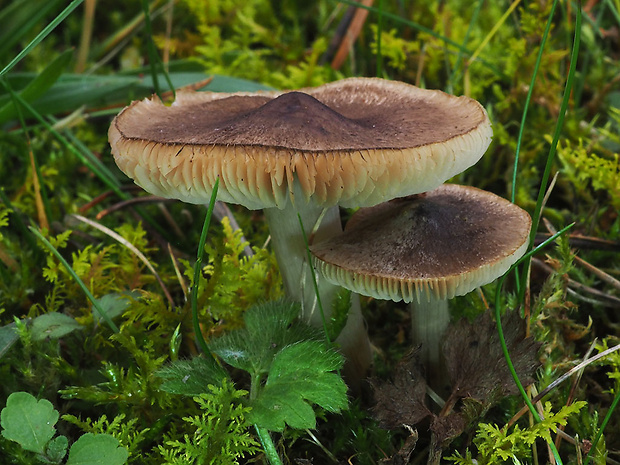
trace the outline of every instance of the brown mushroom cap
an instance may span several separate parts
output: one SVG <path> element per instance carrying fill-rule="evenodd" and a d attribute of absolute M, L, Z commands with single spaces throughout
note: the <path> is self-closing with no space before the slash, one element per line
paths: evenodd
<path fill-rule="evenodd" d="M 360 210 L 354 214 L 342 234 L 310 247 L 315 265 L 329 281 L 361 294 L 382 299 L 410 302 L 414 300 L 447 299 L 468 293 L 477 287 L 491 282 L 502 275 L 524 254 L 527 247 L 531 221 L 527 212 L 497 195 L 472 187 L 445 184 L 426 194 L 395 200 Z"/>
<path fill-rule="evenodd" d="M 116 117 L 109 130 L 109 139 L 116 162 L 122 171 L 151 193 L 192 203 L 208 203 L 215 180 L 220 177 L 219 200 L 242 204 L 249 208 L 285 207 L 295 182 L 299 183 L 304 200 L 320 206 L 370 206 L 386 200 L 429 190 L 477 162 L 489 145 L 492 133 L 489 120 L 482 106 L 470 98 L 452 96 L 436 90 L 424 90 L 404 83 L 370 78 L 351 78 L 297 92 L 266 92 L 230 94 L 203 92 L 180 92 L 172 106 L 166 106 L 155 98 L 134 102 Z"/>

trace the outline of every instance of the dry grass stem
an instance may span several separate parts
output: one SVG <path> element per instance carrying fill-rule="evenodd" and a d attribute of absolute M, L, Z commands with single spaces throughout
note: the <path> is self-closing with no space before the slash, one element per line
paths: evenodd
<path fill-rule="evenodd" d="M 145 256 L 136 247 L 114 231 L 96 222 L 77 214 L 73 214 L 72 217 L 95 228 L 119 242 L 138 257 L 152 273 L 158 282 L 171 306 L 174 308 L 175 304 L 168 290 L 163 281 L 155 269 Z"/>

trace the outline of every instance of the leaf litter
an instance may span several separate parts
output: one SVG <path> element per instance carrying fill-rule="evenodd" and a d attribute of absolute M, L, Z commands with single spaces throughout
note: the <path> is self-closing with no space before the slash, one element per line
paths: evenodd
<path fill-rule="evenodd" d="M 472 322 L 462 319 L 449 327 L 444 335 L 443 353 L 451 390 L 450 394 L 441 412 L 435 413 L 426 404 L 427 383 L 419 356 L 419 347 L 408 352 L 397 365 L 392 381 L 383 382 L 378 380 L 371 380 L 376 402 L 373 412 L 381 427 L 388 429 L 396 429 L 403 426 L 411 427 L 429 418 L 434 443 L 442 448 L 447 446 L 452 439 L 462 434 L 472 422 L 482 417 L 487 411 L 504 397 L 519 393 L 507 366 L 491 312 L 487 311 Z M 514 310 L 502 318 L 506 342 L 513 364 L 522 383 L 528 385 L 534 382 L 533 374 L 539 365 L 538 354 L 540 344 L 530 337 L 526 337 L 525 323 Z"/>

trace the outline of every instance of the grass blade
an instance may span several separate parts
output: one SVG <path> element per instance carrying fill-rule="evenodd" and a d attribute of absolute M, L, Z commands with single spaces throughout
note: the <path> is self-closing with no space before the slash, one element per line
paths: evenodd
<path fill-rule="evenodd" d="M 191 300 L 192 318 L 195 335 L 199 346 L 207 358 L 214 359 L 202 334 L 198 318 L 197 302 L 198 292 L 198 283 L 201 275 L 202 265 L 202 260 L 204 253 L 204 248 L 212 215 L 215 205 L 219 183 L 218 177 L 213 188 L 198 246 L 196 261 L 194 267 L 193 285 L 191 291 Z"/>
<path fill-rule="evenodd" d="M 607 412 L 596 435 L 596 436 L 592 442 L 591 447 L 586 456 L 584 463 L 584 465 L 588 465 L 592 454 L 595 450 L 609 421 L 617 406 L 620 401 L 620 391 L 616 393 L 614 399 Z"/>
<path fill-rule="evenodd" d="M 382 77 L 383 72 L 382 65 L 383 60 L 382 55 L 381 41 L 383 26 L 383 0 L 379 0 L 378 5 L 377 24 L 376 55 L 377 59 L 376 68 L 376 77 Z"/>
<path fill-rule="evenodd" d="M 44 39 L 81 4 L 84 0 L 74 0 L 53 20 L 19 53 L 13 58 L 13 60 L 0 71 L 0 76 L 3 76 L 7 73 L 26 56 L 30 53 L 30 51 Z"/>
<path fill-rule="evenodd" d="M 109 316 L 103 309 L 84 283 L 58 251 L 38 230 L 32 227 L 29 227 L 30 230 L 60 262 L 65 268 L 70 275 L 82 290 L 93 306 L 97 311 L 102 319 L 107 323 L 114 333 L 119 333 L 119 329 Z"/>
<path fill-rule="evenodd" d="M 87 157 L 78 150 L 63 136 L 27 102 L 18 94 L 14 92 L 2 79 L 0 81 L 11 94 L 17 102 L 27 110 L 31 114 L 49 131 L 70 151 L 76 155 L 79 159 L 113 191 L 122 198 L 128 198 L 127 194 L 119 190 L 120 184 L 116 178 L 112 176 L 107 169 L 102 169 L 102 165 L 98 159 L 96 163 L 92 161 L 97 157 Z"/>
<path fill-rule="evenodd" d="M 60 78 L 61 74 L 68 65 L 72 57 L 72 51 L 68 50 L 60 55 L 54 60 L 22 89 L 16 92 L 20 97 L 26 101 L 31 102 L 40 97 Z M 14 118 L 17 114 L 18 105 L 9 101 L 9 97 L 14 100 L 13 94 L 0 97 L 0 124 Z M 3 100 L 7 102 L 2 105 Z"/>
<path fill-rule="evenodd" d="M 545 29 L 542 38 L 529 87 L 526 97 L 521 122 L 517 139 L 517 143 L 515 153 L 515 158 L 512 179 L 511 202 L 515 203 L 518 164 L 522 142 L 529 106 L 537 78 L 544 50 L 553 20 L 555 11 L 558 1 L 554 0 L 549 15 Z"/>
<path fill-rule="evenodd" d="M 61 2 L 58 0 L 43 0 L 26 2 L 22 0 L 14 0 L 11 4 L 7 6 L 0 11 L 0 24 L 2 24 L 2 31 L 0 31 L 0 56 L 2 56 L 10 50 L 21 41 L 27 41 L 26 37 L 40 22 L 47 14 L 58 6 Z"/>
<path fill-rule="evenodd" d="M 153 39 L 153 35 L 150 14 L 150 9 L 148 4 L 148 0 L 142 0 L 142 4 L 144 13 L 145 27 L 148 54 L 149 58 L 151 75 L 153 80 L 153 84 L 155 89 L 155 93 L 162 99 L 161 90 L 159 85 L 158 72 L 158 68 L 160 68 L 169 88 L 172 92 L 174 98 L 175 89 L 156 49 Z"/>
<path fill-rule="evenodd" d="M 453 94 L 454 84 L 460 78 L 461 72 L 461 64 L 463 60 L 463 50 L 459 50 L 455 64 L 455 65 L 448 79 L 447 87 L 446 91 Z M 462 45 L 462 49 L 466 49 L 466 45 L 469 39 L 470 34 L 473 28 L 473 25 L 477 23 L 478 17 L 484 3 L 484 0 L 479 0 L 470 20 L 464 37 Z"/>
<path fill-rule="evenodd" d="M 552 166 L 555 160 L 556 151 L 568 106 L 571 95 L 571 91 L 579 52 L 579 48 L 581 33 L 581 22 L 582 14 L 581 1 L 576 13 L 575 29 L 573 45 L 568 75 L 553 138 L 549 151 L 545 168 L 542 178 L 535 209 L 532 219 L 532 226 L 530 234 L 530 249 L 534 244 L 536 234 L 542 213 L 542 206 L 550 176 Z M 524 262 L 524 267 L 522 273 L 520 282 L 525 284 L 530 265 L 529 259 Z M 522 302 L 525 294 L 525 290 L 527 286 L 523 285 L 520 290 L 519 297 L 519 301 Z"/>
<path fill-rule="evenodd" d="M 500 303 L 501 291 L 504 282 L 507 276 L 522 262 L 531 260 L 531 257 L 542 248 L 554 241 L 556 238 L 565 233 L 574 226 L 574 223 L 567 226 L 553 235 L 543 242 L 536 248 L 531 250 L 517 261 L 504 275 L 498 282 L 497 287 L 495 301 L 495 313 L 498 335 L 502 349 L 508 368 L 523 399 L 530 410 L 536 422 L 542 421 L 536 409 L 529 398 L 520 380 L 513 364 L 507 347 L 501 322 L 501 307 Z M 562 464 L 559 454 L 553 442 L 549 442 L 548 444 L 552 451 L 556 460 L 557 464 Z"/>
<path fill-rule="evenodd" d="M 318 286 L 318 282 L 312 260 L 311 254 L 309 248 L 309 244 L 305 228 L 300 214 L 298 212 L 298 218 L 302 234 L 304 241 L 306 252 L 306 257 L 308 264 L 310 264 L 309 268 L 311 275 L 315 294 L 317 301 L 317 306 L 319 310 L 321 317 L 323 328 L 328 346 L 331 346 L 331 342 L 328 329 L 323 307 Z"/>

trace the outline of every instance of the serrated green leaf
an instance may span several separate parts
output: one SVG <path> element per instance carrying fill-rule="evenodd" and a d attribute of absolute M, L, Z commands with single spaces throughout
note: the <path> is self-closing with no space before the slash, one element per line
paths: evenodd
<path fill-rule="evenodd" d="M 7 400 L 7 404 L 0 414 L 0 424 L 2 428 L 2 435 L 7 439 L 19 443 L 24 449 L 38 453 L 43 454 L 48 443 L 55 433 L 55 425 L 58 420 L 59 415 L 50 402 L 44 399 L 38 400 L 27 392 L 17 392 L 11 394 Z"/>
<path fill-rule="evenodd" d="M 122 447 L 117 439 L 110 435 L 106 434 L 101 434 L 95 435 L 91 433 L 86 433 L 77 440 L 71 447 L 66 465 L 121 465 L 126 463 L 129 454 L 126 448 Z"/>
<path fill-rule="evenodd" d="M 295 429 L 312 429 L 316 427 L 316 417 L 313 408 L 298 395 L 289 391 L 286 386 L 277 386 L 277 385 L 263 391 L 258 399 L 251 403 L 252 409 L 247 416 L 250 422 L 268 430 L 280 432 L 284 430 L 286 424 Z"/>
<path fill-rule="evenodd" d="M 271 337 L 275 334 L 282 332 L 282 329 L 286 329 L 295 319 L 299 315 L 300 307 L 298 303 L 289 301 L 279 300 L 258 304 L 247 310 L 244 316 L 244 322 L 248 331 L 255 334 L 265 332 Z"/>
<path fill-rule="evenodd" d="M 4 355 L 17 340 L 18 336 L 15 323 L 12 323 L 7 325 L 0 328 L 0 359 Z"/>
<path fill-rule="evenodd" d="M 36 340 L 42 340 L 48 338 L 52 338 L 53 339 L 62 337 L 74 331 L 82 328 L 82 326 L 74 319 L 65 314 L 54 312 L 49 312 L 51 313 L 44 314 L 34 319 L 31 330 L 33 339 Z"/>
<path fill-rule="evenodd" d="M 178 360 L 164 367 L 157 372 L 157 376 L 165 380 L 160 387 L 161 390 L 171 393 L 189 396 L 196 396 L 208 392 L 207 385 L 213 385 L 220 386 L 223 379 L 228 378 L 226 371 L 212 361 L 202 357 L 195 357 L 190 360 Z"/>
<path fill-rule="evenodd" d="M 246 327 L 240 330 L 233 331 L 213 341 L 210 345 L 212 350 L 220 356 L 226 363 L 249 372 L 254 375 L 260 375 L 269 372 L 271 364 L 276 354 L 284 347 L 302 340 L 317 340 L 321 338 L 320 331 L 303 323 L 294 321 L 299 313 L 300 308 L 298 303 L 282 300 L 256 305 L 249 309 L 244 316 Z"/>
<path fill-rule="evenodd" d="M 316 404 L 328 411 L 338 412 L 347 407 L 346 385 L 340 376 L 330 372 L 340 368 L 343 363 L 343 357 L 333 349 L 326 349 L 323 342 L 315 341 L 303 341 L 283 348 L 274 358 L 265 386 L 260 392 L 256 400 L 251 403 L 252 409 L 248 418 L 259 426 L 274 431 L 282 431 L 286 424 L 294 428 L 313 428 L 317 425 L 314 412 L 309 403 Z"/>
<path fill-rule="evenodd" d="M 66 456 L 68 445 L 68 441 L 66 436 L 62 435 L 55 438 L 48 443 L 46 450 L 46 456 L 51 462 L 56 463 L 60 463 L 62 459 Z"/>

